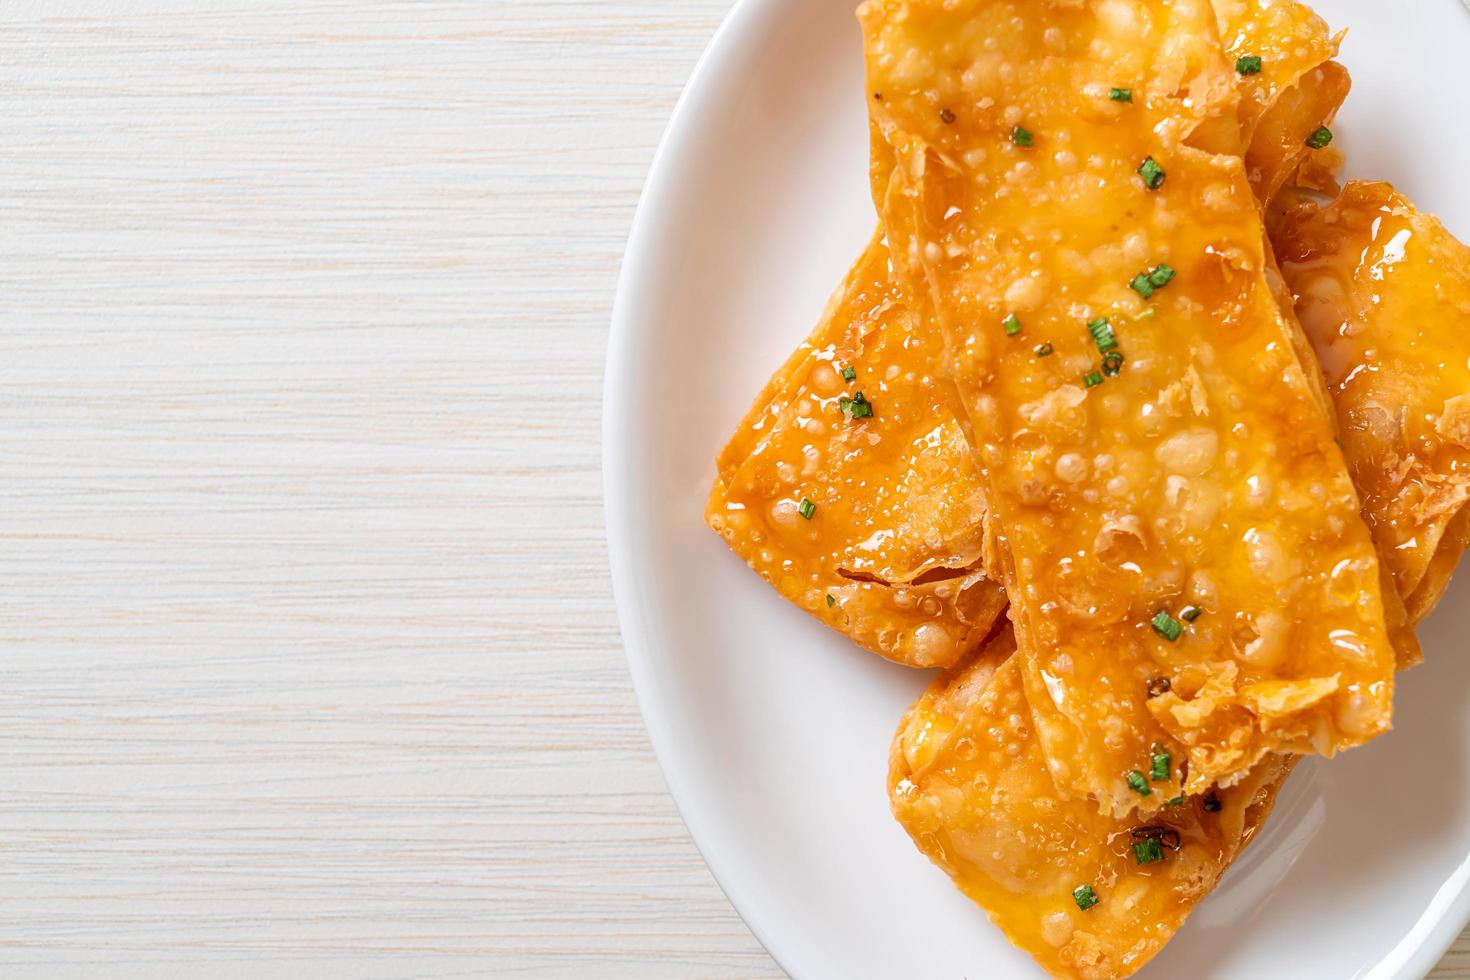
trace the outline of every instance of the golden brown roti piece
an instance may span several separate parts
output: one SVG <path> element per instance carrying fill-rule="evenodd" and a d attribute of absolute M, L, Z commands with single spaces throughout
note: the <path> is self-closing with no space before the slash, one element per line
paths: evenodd
<path fill-rule="evenodd" d="M 874 188 L 906 294 L 945 337 L 985 483 L 989 517 L 1011 561 L 1005 579 L 1027 696 L 1053 780 L 1064 797 L 1091 798 L 1120 815 L 1145 804 L 1124 777 L 1145 765 L 1156 742 L 1189 766 L 1172 774 L 1192 792 L 1236 781 L 1269 752 L 1330 753 L 1365 742 L 1389 727 L 1395 658 L 1372 543 L 1314 380 L 1299 362 L 1292 323 L 1273 294 L 1262 224 L 1238 147 L 1216 123 L 1237 117 L 1236 67 L 1225 60 L 1209 4 L 1034 4 L 1003 0 L 870 0 L 861 10 L 874 122 L 895 154 L 893 173 Z M 1129 285 L 1164 263 L 1174 277 L 1148 291 Z M 1149 700 L 1146 687 L 1157 676 L 1171 681 L 1171 693 Z M 1109 99 L 1110 85 L 1132 88 L 1132 103 Z M 1197 621 L 1179 622 L 1190 606 L 1205 610 Z"/>
<path fill-rule="evenodd" d="M 1101 980 L 1129 976 L 1161 950 L 1261 826 L 1291 765 L 1287 757 L 1269 756 L 1236 785 L 1205 797 L 1183 797 L 1148 820 L 1102 817 L 1089 801 L 1059 801 L 1051 784 L 1019 678 L 1012 634 L 1007 630 L 995 638 L 966 667 L 936 681 L 907 714 L 892 745 L 889 782 L 892 810 L 919 847 L 1022 949 L 1054 976 Z M 1165 801 L 1163 783 L 1150 783 Z"/>
<path fill-rule="evenodd" d="M 727 448 L 707 509 L 707 522 L 785 597 L 875 653 L 914 667 L 951 667 L 988 636 L 1006 604 L 1002 589 L 983 569 L 984 499 L 969 446 L 938 380 L 924 370 L 925 346 L 938 340 L 921 334 L 889 275 L 887 250 L 875 239 L 843 285 L 814 334 L 775 379 Z"/>

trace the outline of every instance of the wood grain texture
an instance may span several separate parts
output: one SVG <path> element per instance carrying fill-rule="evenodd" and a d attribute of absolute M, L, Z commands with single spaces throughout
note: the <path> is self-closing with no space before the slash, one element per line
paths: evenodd
<path fill-rule="evenodd" d="M 0 5 L 0 388 L 0 632 L 6 651 L 0 704 L 0 973 L 7 977 L 779 977 L 703 868 L 656 771 L 627 678 L 605 568 L 597 447 L 602 360 L 614 280 L 638 190 L 674 98 L 729 0 L 12 0 Z M 1470 943 L 1463 941 L 1436 977 L 1470 977 Z"/>

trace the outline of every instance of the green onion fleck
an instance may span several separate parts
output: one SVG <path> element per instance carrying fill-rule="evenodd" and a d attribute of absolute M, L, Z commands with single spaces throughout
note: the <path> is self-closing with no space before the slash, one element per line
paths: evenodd
<path fill-rule="evenodd" d="M 1306 140 L 1306 145 L 1313 149 L 1322 149 L 1329 145 L 1333 139 L 1333 134 L 1329 128 L 1322 126 L 1312 133 Z"/>
<path fill-rule="evenodd" d="M 1110 99 L 1117 102 L 1130 103 L 1133 101 L 1133 96 L 1132 89 L 1113 87 L 1110 92 Z"/>
<path fill-rule="evenodd" d="M 1165 802 L 1165 807 L 1175 807 L 1184 804 L 1186 797 L 1182 794 L 1172 799 Z"/>
<path fill-rule="evenodd" d="M 1214 790 L 1211 790 L 1203 799 L 1203 809 L 1208 812 L 1219 812 L 1222 808 L 1222 804 Z"/>
<path fill-rule="evenodd" d="M 1105 354 L 1102 360 L 1102 371 L 1105 376 L 1110 377 L 1116 377 L 1121 371 L 1124 361 L 1123 355 L 1119 352 L 1115 350 Z"/>
<path fill-rule="evenodd" d="M 1159 610 L 1152 621 L 1152 626 L 1156 633 L 1171 642 L 1177 641 L 1183 630 L 1181 623 L 1164 610 Z"/>
<path fill-rule="evenodd" d="M 1239 74 L 1247 76 L 1259 74 L 1262 71 L 1263 63 L 1261 56 L 1251 55 L 1238 57 L 1236 64 L 1236 69 Z"/>
<path fill-rule="evenodd" d="M 1181 612 L 1181 617 L 1184 621 L 1193 622 L 1199 618 L 1203 614 L 1203 610 L 1197 606 L 1191 605 L 1184 608 Z"/>
<path fill-rule="evenodd" d="M 1155 161 L 1153 157 L 1149 155 L 1139 167 L 1138 172 L 1143 178 L 1148 190 L 1159 190 L 1166 178 L 1166 171 Z"/>
<path fill-rule="evenodd" d="M 826 603 L 829 609 L 835 606 L 837 599 L 830 593 L 826 595 Z"/>
<path fill-rule="evenodd" d="M 1145 865 L 1163 860 L 1164 856 L 1162 845 L 1158 840 L 1150 839 L 1134 842 L 1132 847 L 1137 865 Z"/>
<path fill-rule="evenodd" d="M 1151 757 L 1151 767 L 1150 778 L 1156 782 L 1165 782 L 1170 779 L 1171 761 L 1171 756 L 1163 747 L 1156 744 L 1153 748 L 1153 753 Z"/>
<path fill-rule="evenodd" d="M 855 420 L 873 416 L 873 408 L 871 403 L 867 400 L 862 392 L 858 390 L 851 399 L 845 398 L 839 399 L 839 407 L 842 413 L 851 419 Z"/>
<path fill-rule="evenodd" d="M 1075 889 L 1072 894 L 1078 908 L 1084 912 L 1098 904 L 1099 900 L 1091 884 L 1084 884 Z"/>
<path fill-rule="evenodd" d="M 1090 389 L 1103 383 L 1103 377 L 1100 372 L 1094 371 L 1083 376 L 1083 380 L 1085 387 Z"/>
<path fill-rule="evenodd" d="M 1177 274 L 1175 270 L 1166 264 L 1161 263 L 1152 270 L 1139 274 L 1128 285 L 1143 298 L 1148 300 L 1157 291 L 1168 285 Z"/>
<path fill-rule="evenodd" d="M 1019 320 L 1014 314 L 1010 314 L 1001 322 L 1007 336 L 1013 336 L 1021 332 L 1022 326 Z"/>
<path fill-rule="evenodd" d="M 1030 131 L 1017 125 L 1013 130 L 1011 137 L 1012 142 L 1018 147 L 1028 148 L 1034 146 L 1034 134 Z"/>
<path fill-rule="evenodd" d="M 816 509 L 815 503 L 808 498 L 803 498 L 798 509 L 800 516 L 809 521 L 813 519 Z"/>
<path fill-rule="evenodd" d="M 841 373 L 845 381 L 853 381 L 856 376 L 856 369 L 850 366 L 843 369 Z"/>
<path fill-rule="evenodd" d="M 1044 357 L 1049 356 L 1054 353 L 1054 347 L 1051 343 L 1047 342 L 1036 346 L 1033 351 L 1036 357 Z"/>
<path fill-rule="evenodd" d="M 1091 334 L 1100 352 L 1105 354 L 1118 346 L 1115 334 L 1107 318 L 1102 317 L 1087 323 L 1087 328 Z"/>
<path fill-rule="evenodd" d="M 1146 797 L 1151 795 L 1152 791 L 1145 776 L 1140 771 L 1134 770 L 1126 774 L 1126 781 L 1129 787 L 1141 796 Z"/>

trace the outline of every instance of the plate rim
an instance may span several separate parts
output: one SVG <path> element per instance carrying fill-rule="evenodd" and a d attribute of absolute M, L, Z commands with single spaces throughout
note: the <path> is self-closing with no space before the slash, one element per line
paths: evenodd
<path fill-rule="evenodd" d="M 739 38 L 756 34 L 789 0 L 734 0 L 692 68 L 658 143 L 639 196 L 616 283 L 603 375 L 601 441 L 603 508 L 613 599 L 622 643 L 638 706 L 660 773 L 696 849 L 731 906 L 778 966 L 792 978 L 821 976 L 820 964 L 799 963 L 792 950 L 783 948 L 767 929 L 756 903 L 751 901 L 729 856 L 714 845 L 702 807 L 690 793 L 670 755 L 671 728 L 660 701 L 653 697 L 648 633 L 641 608 L 633 601 L 638 589 L 634 555 L 632 500 L 627 492 L 626 403 L 620 394 L 627 389 L 633 364 L 632 343 L 640 322 L 641 286 L 649 277 L 650 255 L 658 238 L 654 228 L 663 210 L 659 200 L 685 144 L 691 140 L 696 107 L 721 78 L 740 47 Z M 1371 980 L 1424 980 L 1470 923 L 1470 858 L 1470 853 L 1435 895 L 1417 922 L 1388 953 L 1361 976 Z M 1442 0 L 1469 17 L 1470 0 Z"/>
<path fill-rule="evenodd" d="M 603 380 L 601 453 L 604 518 L 615 612 L 636 699 L 661 776 L 701 859 L 735 912 L 772 959 L 788 976 L 797 977 L 797 964 L 776 944 L 724 857 L 711 847 L 706 821 L 669 756 L 670 725 L 651 691 L 648 639 L 641 612 L 631 600 L 636 590 L 629 499 L 625 474 L 628 453 L 622 451 L 624 402 L 618 396 L 626 387 L 631 364 L 631 341 L 638 322 L 635 285 L 646 279 L 660 187 L 667 182 L 679 149 L 690 137 L 694 109 L 737 45 L 731 42 L 738 34 L 751 32 L 760 16 L 777 7 L 783 0 L 734 0 L 696 61 L 660 137 L 640 193 L 616 283 Z"/>

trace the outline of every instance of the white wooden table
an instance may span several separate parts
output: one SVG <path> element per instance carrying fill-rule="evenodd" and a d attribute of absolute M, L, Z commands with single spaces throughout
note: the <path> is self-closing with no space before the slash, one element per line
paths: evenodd
<path fill-rule="evenodd" d="M 779 977 L 703 868 L 655 769 L 624 668 L 604 564 L 597 440 L 602 359 L 615 275 L 641 180 L 675 95 L 729 0 L 8 0 L 0 5 L 0 631 L 0 976 L 11 977 Z M 1470 977 L 1470 942 L 1464 940 L 1436 977 Z"/>

